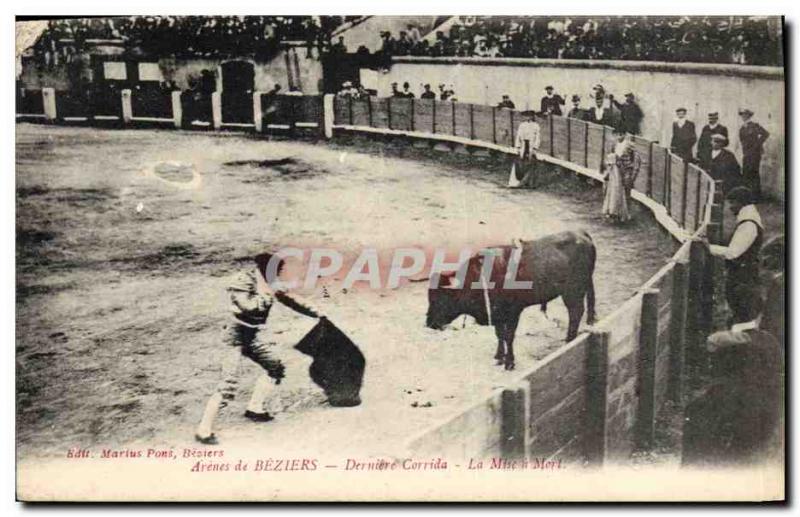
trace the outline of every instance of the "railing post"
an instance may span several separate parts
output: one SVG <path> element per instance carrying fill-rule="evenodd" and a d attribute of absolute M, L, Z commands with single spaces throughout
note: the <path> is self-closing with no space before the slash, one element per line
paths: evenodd
<path fill-rule="evenodd" d="M 501 394 L 501 422 L 500 453 L 502 458 L 516 460 L 528 458 L 529 440 L 530 405 L 529 396 L 530 387 L 527 383 L 523 382 L 512 387 L 504 389 Z"/>
<path fill-rule="evenodd" d="M 702 240 L 693 240 L 690 245 L 690 251 L 687 311 L 687 335 L 686 362 L 694 368 L 699 366 L 702 355 L 700 348 L 704 342 L 704 338 L 710 333 L 712 326 L 711 315 L 713 311 L 713 279 L 706 279 L 708 256 L 708 248 Z"/>
<path fill-rule="evenodd" d="M 572 162 L 571 151 L 571 117 L 566 117 L 567 133 L 567 152 L 566 150 L 567 155 L 566 157 L 567 161 Z"/>
<path fill-rule="evenodd" d="M 589 131 L 589 124 L 584 121 L 584 167 L 588 168 L 588 151 Z"/>
<path fill-rule="evenodd" d="M 605 461 L 606 449 L 607 394 L 608 372 L 608 346 L 610 335 L 608 331 L 602 332 L 592 332 L 589 337 L 587 358 L 586 411 L 585 416 L 586 420 L 584 440 L 584 451 L 589 465 L 596 467 L 601 467 Z"/>
<path fill-rule="evenodd" d="M 724 200 L 722 190 L 722 182 L 714 180 L 715 189 L 713 202 L 711 208 L 710 222 L 708 226 L 708 237 L 711 244 L 722 244 L 723 226 L 723 208 Z"/>
<path fill-rule="evenodd" d="M 391 101 L 392 97 L 388 97 L 386 102 L 387 110 L 387 123 L 388 129 L 392 129 L 391 105 Z"/>
<path fill-rule="evenodd" d="M 702 190 L 702 179 L 703 173 L 701 172 L 697 174 L 696 191 L 696 208 L 695 212 L 696 216 L 693 231 L 695 231 L 701 226 L 703 219 L 701 194 Z"/>
<path fill-rule="evenodd" d="M 685 228 L 686 226 L 686 217 L 687 211 L 686 207 L 687 201 L 688 179 L 689 166 L 688 162 L 684 159 L 683 163 L 684 165 L 683 169 L 682 192 L 682 201 L 681 205 L 682 209 L 681 220 L 681 226 Z"/>
<path fill-rule="evenodd" d="M 437 103 L 435 99 L 433 99 L 432 102 L 432 133 L 436 135 L 436 107 Z"/>
<path fill-rule="evenodd" d="M 682 398 L 682 381 L 684 365 L 687 323 L 687 316 L 689 281 L 689 265 L 685 262 L 677 262 L 674 267 L 671 305 L 670 326 L 669 372 L 667 391 L 668 399 L 679 404 Z"/>
<path fill-rule="evenodd" d="M 451 101 L 452 113 L 452 135 L 456 137 L 456 103 Z"/>
<path fill-rule="evenodd" d="M 550 149 L 550 156 L 554 157 L 554 116 L 551 112 L 549 115 L 548 113 L 549 127 Z"/>
<path fill-rule="evenodd" d="M 223 117 L 221 101 L 221 91 L 214 91 L 211 96 L 212 112 L 212 118 L 213 128 L 217 130 L 222 128 L 223 121 Z"/>
<path fill-rule="evenodd" d="M 470 140 L 474 140 L 475 138 L 474 123 L 474 106 L 473 104 L 469 104 L 469 108 L 470 128 Z"/>
<path fill-rule="evenodd" d="M 636 430 L 636 439 L 637 447 L 641 449 L 650 449 L 654 443 L 655 421 L 656 408 L 655 393 L 656 356 L 658 347 L 658 298 L 659 294 L 658 290 L 649 290 L 642 293 L 642 301 L 641 322 L 639 340 L 639 403 L 637 413 Z"/>
<path fill-rule="evenodd" d="M 41 92 L 42 96 L 45 119 L 50 122 L 54 122 L 57 118 L 56 95 L 54 88 L 42 88 Z"/>
<path fill-rule="evenodd" d="M 254 129 L 256 133 L 262 133 L 264 129 L 263 119 L 262 100 L 262 92 L 257 91 L 253 93 L 253 115 Z"/>
<path fill-rule="evenodd" d="M 515 147 L 515 135 L 514 114 L 514 110 L 510 110 L 510 129 L 511 143 L 511 147 Z"/>
<path fill-rule="evenodd" d="M 327 139 L 331 139 L 333 135 L 334 113 L 334 94 L 325 94 L 323 97 L 323 116 L 324 134 Z"/>
<path fill-rule="evenodd" d="M 665 207 L 668 215 L 672 216 L 671 209 L 671 164 L 670 151 L 666 149 L 665 154 L 664 179 L 664 195 L 663 204 Z"/>
<path fill-rule="evenodd" d="M 416 100 L 412 98 L 410 101 L 411 108 L 410 115 L 410 125 L 411 131 L 415 131 L 415 106 Z"/>
<path fill-rule="evenodd" d="M 173 121 L 173 125 L 177 128 L 181 128 L 182 124 L 183 113 L 183 109 L 181 101 L 181 91 L 171 91 L 171 98 Z"/>
<path fill-rule="evenodd" d="M 653 161 L 654 155 L 653 150 L 654 142 L 650 141 L 648 147 L 648 165 L 647 188 L 647 196 L 652 198 L 653 194 L 653 171 L 654 173 Z"/>
<path fill-rule="evenodd" d="M 369 127 L 374 127 L 373 119 L 372 106 L 372 97 L 368 95 L 367 100 L 368 122 Z"/>
<path fill-rule="evenodd" d="M 604 124 L 602 127 L 602 134 L 600 150 L 600 170 L 604 169 L 605 146 L 606 134 L 606 127 Z"/>
<path fill-rule="evenodd" d="M 493 143 L 497 145 L 496 124 L 496 109 L 493 105 L 492 110 L 492 133 Z"/>
<path fill-rule="evenodd" d="M 354 121 L 353 115 L 352 100 L 353 102 L 352 96 L 348 95 L 347 97 L 348 101 L 348 115 L 349 125 L 353 127 Z"/>
<path fill-rule="evenodd" d="M 132 107 L 132 91 L 129 89 L 122 89 L 121 92 L 122 121 L 123 125 L 127 125 L 131 123 L 133 118 Z"/>

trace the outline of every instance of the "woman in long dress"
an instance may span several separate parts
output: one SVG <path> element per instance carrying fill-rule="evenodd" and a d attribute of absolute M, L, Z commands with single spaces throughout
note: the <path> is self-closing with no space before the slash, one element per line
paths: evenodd
<path fill-rule="evenodd" d="M 614 153 L 609 153 L 606 158 L 606 164 L 604 178 L 605 183 L 604 188 L 604 199 L 602 209 L 602 214 L 607 218 L 619 222 L 624 222 L 630 219 L 628 204 L 625 188 L 624 179 L 617 163 L 617 155 Z"/>

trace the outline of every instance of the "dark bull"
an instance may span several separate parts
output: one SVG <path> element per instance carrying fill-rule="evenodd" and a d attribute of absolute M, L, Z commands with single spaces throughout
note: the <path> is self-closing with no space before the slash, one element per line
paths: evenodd
<path fill-rule="evenodd" d="M 543 305 L 561 295 L 570 316 L 566 340 L 575 339 L 584 310 L 584 297 L 588 311 L 587 322 L 593 324 L 596 316 L 593 278 L 596 256 L 596 249 L 589 234 L 584 231 L 566 231 L 529 241 L 523 241 L 517 251 L 519 259 L 515 281 L 531 283 L 527 288 L 509 288 L 505 280 L 515 247 L 508 245 L 491 248 L 471 257 L 467 265 L 463 285 L 458 280 L 455 272 L 440 275 L 438 286 L 428 289 L 429 305 L 426 322 L 427 327 L 440 330 L 462 314 L 470 315 L 481 325 L 493 325 L 498 341 L 495 359 L 508 370 L 514 369 L 513 341 L 521 313 L 529 305 Z M 487 254 L 492 254 L 495 258 L 489 279 L 481 283 L 483 263 Z M 489 280 L 495 284 L 490 287 Z"/>
<path fill-rule="evenodd" d="M 342 407 L 358 406 L 361 402 L 359 394 L 362 383 L 365 364 L 365 358 L 357 346 L 342 332 L 333 324 L 325 318 L 321 318 L 317 324 L 311 329 L 295 347 L 301 353 L 311 356 L 313 360 L 309 368 L 309 374 L 314 383 L 322 388 L 331 406 Z"/>

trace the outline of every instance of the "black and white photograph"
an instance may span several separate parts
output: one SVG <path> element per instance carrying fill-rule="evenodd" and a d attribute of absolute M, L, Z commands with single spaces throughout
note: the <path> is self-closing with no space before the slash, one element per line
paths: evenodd
<path fill-rule="evenodd" d="M 335 502 L 784 501 L 786 497 L 786 79 L 786 19 L 775 15 L 199 15 L 15 16 L 15 37 L 14 194 L 14 403 L 17 501 L 27 502 Z"/>

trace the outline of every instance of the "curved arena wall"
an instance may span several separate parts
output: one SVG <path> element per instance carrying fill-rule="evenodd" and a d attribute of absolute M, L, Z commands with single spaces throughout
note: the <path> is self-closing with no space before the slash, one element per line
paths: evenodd
<path fill-rule="evenodd" d="M 698 135 L 710 111 L 719 111 L 721 124 L 727 127 L 731 136 L 731 147 L 741 162 L 741 153 L 738 148 L 739 108 L 746 107 L 755 112 L 754 119 L 766 128 L 772 135 L 765 145 L 761 174 L 764 190 L 779 199 L 784 199 L 785 191 L 784 153 L 785 101 L 784 68 L 776 67 L 706 64 L 512 58 L 492 58 L 424 57 L 405 56 L 394 58 L 387 73 L 378 75 L 378 96 L 389 96 L 392 82 L 409 82 L 411 89 L 418 97 L 424 83 L 430 83 L 435 90 L 439 84 L 453 85 L 459 102 L 480 104 L 485 106 L 496 105 L 504 94 L 508 94 L 520 109 L 538 109 L 545 86 L 552 85 L 567 101 L 568 110 L 572 93 L 580 95 L 584 109 L 594 105 L 590 97 L 593 85 L 601 84 L 622 103 L 626 92 L 633 92 L 644 113 L 642 136 L 668 146 L 671 138 L 671 125 L 677 107 L 687 107 L 689 119 L 695 121 Z"/>
<path fill-rule="evenodd" d="M 701 236 L 719 240 L 722 217 L 720 189 L 705 172 L 675 156 L 659 144 L 636 137 L 634 144 L 644 163 L 632 194 L 674 239 L 677 250 L 673 257 L 629 300 L 589 330 L 530 369 L 511 378 L 509 384 L 408 441 L 409 453 L 469 457 L 491 457 L 529 461 L 564 460 L 595 464 L 625 459 L 633 448 L 653 445 L 656 412 L 667 400 L 680 401 L 684 364 L 693 359 L 695 336 L 705 335 L 713 302 L 713 262 Z M 366 100 L 313 96 L 267 96 L 259 92 L 245 98 L 227 98 L 223 91 L 202 99 L 190 99 L 178 92 L 142 92 L 129 90 L 91 101 L 45 87 L 42 91 L 18 92 L 17 119 L 51 123 L 120 127 L 156 126 L 199 130 L 218 129 L 263 133 L 309 134 L 330 137 L 340 131 L 414 138 L 475 151 L 515 154 L 512 144 L 522 114 L 480 105 L 411 99 L 373 98 Z M 610 127 L 552 116 L 538 119 L 543 131 L 539 158 L 599 181 L 602 157 L 613 148 Z"/>

